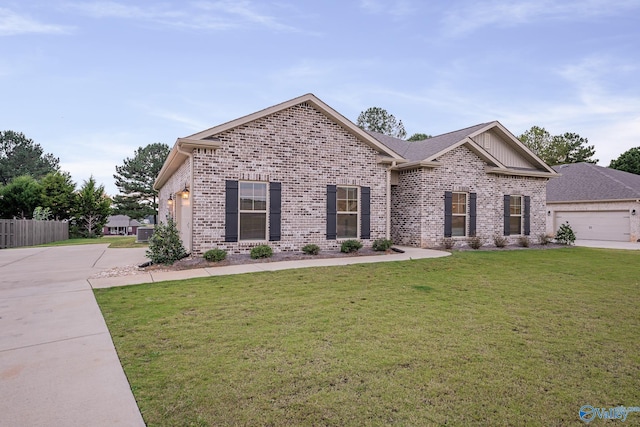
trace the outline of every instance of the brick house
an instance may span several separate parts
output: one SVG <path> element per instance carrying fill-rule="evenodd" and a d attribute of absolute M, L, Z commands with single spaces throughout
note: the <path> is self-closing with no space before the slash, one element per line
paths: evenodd
<path fill-rule="evenodd" d="M 423 247 L 437 247 L 445 236 L 463 240 L 473 235 L 489 238 L 495 234 L 510 236 L 535 235 L 546 232 L 546 181 L 557 174 L 523 145 L 498 122 L 487 123 L 418 142 L 407 142 L 361 129 L 313 95 L 308 94 L 178 140 L 154 183 L 159 192 L 159 218 L 174 217 L 186 248 L 196 255 L 215 247 L 243 253 L 258 244 L 267 243 L 277 251 L 296 251 L 306 244 L 314 243 L 324 249 L 336 249 L 344 239 L 359 239 L 365 243 L 386 237 L 399 244 Z"/>

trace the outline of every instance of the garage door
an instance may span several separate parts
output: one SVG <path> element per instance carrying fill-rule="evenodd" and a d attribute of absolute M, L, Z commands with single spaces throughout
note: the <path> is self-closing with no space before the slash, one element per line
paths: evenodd
<path fill-rule="evenodd" d="M 575 234 L 577 239 L 592 240 L 630 241 L 630 215 L 628 211 L 577 211 L 573 212 L 555 212 L 555 229 L 557 230 L 560 225 L 568 221 Z"/>

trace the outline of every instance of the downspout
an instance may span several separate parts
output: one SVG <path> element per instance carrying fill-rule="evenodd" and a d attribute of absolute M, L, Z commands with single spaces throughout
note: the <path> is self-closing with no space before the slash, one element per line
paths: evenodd
<path fill-rule="evenodd" d="M 194 203 L 195 193 L 193 184 L 194 180 L 193 160 L 192 151 L 185 151 L 181 149 L 181 145 L 179 142 L 177 145 L 177 151 L 182 154 L 186 155 L 189 159 L 189 172 L 190 177 L 189 190 L 191 195 L 189 220 L 190 227 L 189 240 L 189 252 L 192 253 L 193 251 L 193 219 Z"/>
<path fill-rule="evenodd" d="M 389 240 L 391 239 L 391 235 L 390 231 L 391 227 L 391 169 L 396 166 L 396 162 L 394 160 L 391 165 L 387 169 L 387 176 L 386 207 L 386 239 Z"/>

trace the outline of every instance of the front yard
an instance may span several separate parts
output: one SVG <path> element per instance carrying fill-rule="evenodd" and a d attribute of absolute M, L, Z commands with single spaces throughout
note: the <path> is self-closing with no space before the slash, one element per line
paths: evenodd
<path fill-rule="evenodd" d="M 545 250 L 458 252 L 447 258 L 261 273 L 160 283 L 94 291 L 147 425 L 428 425 L 579 425 L 578 409 L 587 403 L 596 407 L 640 406 L 640 341 L 637 334 L 640 327 L 640 252 L 577 248 Z M 640 413 L 628 415 L 632 423 L 640 422 Z"/>

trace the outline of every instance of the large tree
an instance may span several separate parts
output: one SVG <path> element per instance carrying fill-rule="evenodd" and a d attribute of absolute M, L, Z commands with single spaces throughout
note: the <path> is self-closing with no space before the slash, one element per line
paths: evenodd
<path fill-rule="evenodd" d="M 410 136 L 407 140 L 408 141 L 420 141 L 432 138 L 432 135 L 430 135 L 423 133 L 414 133 L 414 134 Z"/>
<path fill-rule="evenodd" d="M 575 133 L 567 132 L 561 135 L 552 136 L 544 127 L 534 126 L 519 136 L 520 141 L 526 145 L 537 155 L 548 164 L 552 166 L 562 164 L 585 162 L 590 163 L 597 163 L 599 159 L 594 159 L 595 150 L 593 145 L 587 145 L 589 140 Z"/>
<path fill-rule="evenodd" d="M 71 176 L 68 172 L 54 172 L 48 174 L 41 179 L 40 183 L 42 187 L 42 207 L 50 209 L 52 216 L 57 220 L 69 219 L 71 214 L 75 198 L 75 183 L 72 181 Z"/>
<path fill-rule="evenodd" d="M 29 175 L 36 179 L 40 179 L 48 173 L 57 171 L 59 167 L 59 159 L 50 154 L 44 152 L 43 148 L 32 140 L 26 137 L 23 133 L 8 130 L 6 131 L 0 131 L 0 182 L 6 185 L 13 179 L 19 176 L 25 175 Z"/>
<path fill-rule="evenodd" d="M 618 158 L 611 161 L 609 167 L 615 169 L 632 173 L 640 175 L 640 147 L 635 147 L 621 154 Z"/>
<path fill-rule="evenodd" d="M 361 112 L 357 119 L 357 126 L 363 129 L 380 133 L 401 139 L 406 138 L 406 131 L 401 120 L 397 120 L 394 115 L 388 113 L 385 109 L 378 107 L 372 107 L 362 112 Z"/>
<path fill-rule="evenodd" d="M 0 194 L 0 218 L 12 218 L 17 217 L 23 219 L 31 218 L 35 208 L 41 205 L 41 201 L 42 189 L 40 184 L 30 176 L 27 175 L 14 178 L 8 185 L 2 187 Z"/>
<path fill-rule="evenodd" d="M 110 205 L 111 201 L 105 193 L 103 185 L 97 185 L 95 180 L 92 175 L 87 182 L 86 180 L 77 194 L 72 213 L 73 219 L 73 230 L 74 234 L 84 237 L 98 237 L 102 234 L 102 230 L 107 221 L 108 217 L 111 213 Z"/>
<path fill-rule="evenodd" d="M 116 166 L 115 182 L 121 194 L 114 197 L 114 211 L 119 214 L 124 214 L 136 219 L 142 219 L 148 216 L 157 214 L 157 191 L 153 189 L 153 184 L 169 153 L 169 146 L 162 143 L 154 143 L 143 147 L 139 147 L 135 152 L 133 157 L 124 159 L 123 166 Z"/>

